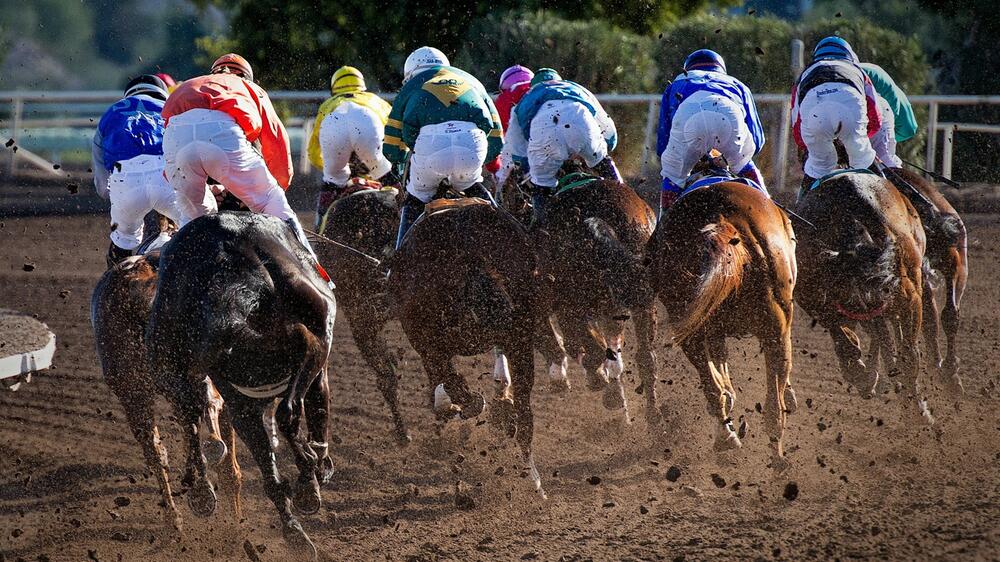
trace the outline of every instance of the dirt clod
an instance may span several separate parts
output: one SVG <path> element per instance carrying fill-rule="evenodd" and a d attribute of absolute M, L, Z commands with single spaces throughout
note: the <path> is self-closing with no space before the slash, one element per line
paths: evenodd
<path fill-rule="evenodd" d="M 797 483 L 793 481 L 786 484 L 783 494 L 784 498 L 789 501 L 794 501 L 799 495 L 799 489 Z"/>
<path fill-rule="evenodd" d="M 601 478 L 595 475 L 596 476 L 592 476 L 587 479 L 588 484 L 595 486 L 600 484 L 602 480 L 601 479 Z"/>
<path fill-rule="evenodd" d="M 681 470 L 676 466 L 670 466 L 666 473 L 666 479 L 671 482 L 676 482 L 680 478 L 681 474 Z"/>

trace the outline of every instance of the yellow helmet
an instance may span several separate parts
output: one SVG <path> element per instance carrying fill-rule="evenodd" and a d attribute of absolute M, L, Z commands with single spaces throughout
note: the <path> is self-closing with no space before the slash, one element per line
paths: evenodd
<path fill-rule="evenodd" d="M 366 86 L 364 78 L 361 72 L 356 68 L 349 66 L 341 66 L 333 75 L 331 79 L 331 91 L 334 95 L 352 92 L 366 91 Z"/>

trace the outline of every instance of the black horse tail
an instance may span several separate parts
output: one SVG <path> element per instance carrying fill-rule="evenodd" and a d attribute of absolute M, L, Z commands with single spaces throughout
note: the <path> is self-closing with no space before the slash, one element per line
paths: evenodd
<path fill-rule="evenodd" d="M 840 295 L 835 305 L 843 307 L 849 311 L 868 312 L 884 307 L 901 282 L 897 265 L 896 245 L 889 239 L 878 240 L 868 235 L 867 231 L 857 222 L 856 235 L 847 240 L 842 240 L 837 249 L 826 249 L 821 251 L 819 256 L 823 267 L 837 286 L 832 288 L 833 293 Z"/>
<path fill-rule="evenodd" d="M 596 263 L 602 284 L 607 287 L 615 305 L 620 308 L 631 309 L 647 305 L 653 300 L 654 294 L 644 265 L 640 257 L 631 252 L 621 241 L 612 227 L 606 221 L 592 217 L 585 220 L 587 231 L 596 249 Z"/>

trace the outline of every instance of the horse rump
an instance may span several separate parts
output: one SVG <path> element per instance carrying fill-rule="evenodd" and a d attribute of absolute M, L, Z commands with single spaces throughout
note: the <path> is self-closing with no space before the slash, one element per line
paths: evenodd
<path fill-rule="evenodd" d="M 887 239 L 881 243 L 874 241 L 858 223 L 857 234 L 851 239 L 843 242 L 838 249 L 821 249 L 817 257 L 819 267 L 826 272 L 825 278 L 833 281 L 830 290 L 836 296 L 836 304 L 850 311 L 867 312 L 884 308 L 892 295 L 896 293 L 900 283 L 899 271 L 897 265 L 896 245 Z"/>
<path fill-rule="evenodd" d="M 701 228 L 700 261 L 700 269 L 693 293 L 681 302 L 689 302 L 682 314 L 671 322 L 673 329 L 673 340 L 678 343 L 683 343 L 701 329 L 713 314 L 741 285 L 745 271 L 751 259 L 749 251 L 738 229 L 725 218 L 720 216 L 718 220 Z"/>

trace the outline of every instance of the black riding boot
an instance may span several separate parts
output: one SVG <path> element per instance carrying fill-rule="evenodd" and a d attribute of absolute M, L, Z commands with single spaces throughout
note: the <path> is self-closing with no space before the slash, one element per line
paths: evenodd
<path fill-rule="evenodd" d="M 531 201 L 533 212 L 533 219 L 532 224 L 539 225 L 544 221 L 545 215 L 545 207 L 547 202 L 551 195 L 553 188 L 537 185 L 531 182 Z"/>
<path fill-rule="evenodd" d="M 884 178 L 887 177 L 885 173 L 883 164 L 877 159 L 868 167 L 868 170 L 873 172 L 878 175 Z"/>
<path fill-rule="evenodd" d="M 477 182 L 465 190 L 463 193 L 466 197 L 475 197 L 483 199 L 495 206 L 498 205 L 493 197 L 481 182 Z"/>
<path fill-rule="evenodd" d="M 593 170 L 603 178 L 621 183 L 622 182 L 622 178 L 614 162 L 610 157 L 607 157 L 593 167 Z"/>
<path fill-rule="evenodd" d="M 412 195 L 407 193 L 401 209 L 400 218 L 400 223 L 395 248 L 398 250 L 405 236 L 416 220 L 423 212 L 426 204 Z"/>
<path fill-rule="evenodd" d="M 325 215 L 336 199 L 343 187 L 332 183 L 324 183 L 320 188 L 317 198 L 316 207 L 316 217 L 315 226 L 318 232 L 322 233 L 322 227 Z"/>
<path fill-rule="evenodd" d="M 798 195 L 797 200 L 801 200 L 809 190 L 816 179 L 803 173 L 803 177 L 800 190 Z"/>
<path fill-rule="evenodd" d="M 123 249 L 112 242 L 109 247 L 107 258 L 107 265 L 109 269 L 113 267 L 118 263 L 128 257 L 134 255 L 134 250 Z"/>

